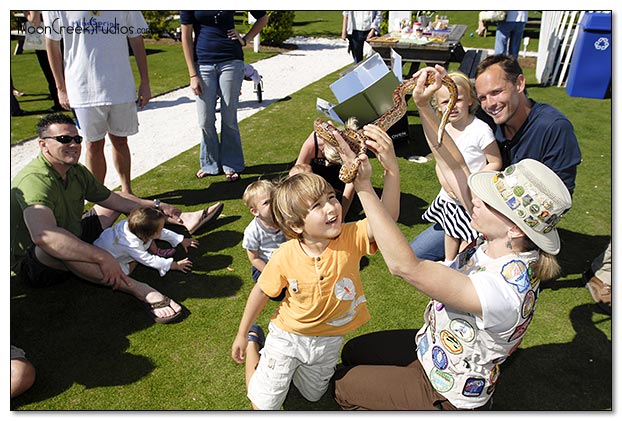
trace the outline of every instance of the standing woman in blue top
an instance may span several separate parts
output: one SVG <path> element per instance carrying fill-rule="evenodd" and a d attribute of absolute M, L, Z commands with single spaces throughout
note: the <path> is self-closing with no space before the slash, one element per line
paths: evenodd
<path fill-rule="evenodd" d="M 181 11 L 180 15 L 183 52 L 189 72 L 191 90 L 197 97 L 197 110 L 199 125 L 202 131 L 202 137 L 200 147 L 200 169 L 195 175 L 199 178 L 224 172 L 227 181 L 239 181 L 239 173 L 245 169 L 244 159 L 237 119 L 237 111 L 241 86 L 244 75 L 244 57 L 242 48 L 247 44 L 247 39 L 251 39 L 258 34 L 268 21 L 268 17 L 265 11 L 251 11 L 252 16 L 257 20 L 247 34 L 241 37 L 234 26 L 234 11 L 202 10 L 204 11 Z M 217 97 L 221 97 L 221 132 L 219 140 L 216 128 L 216 105 Z"/>

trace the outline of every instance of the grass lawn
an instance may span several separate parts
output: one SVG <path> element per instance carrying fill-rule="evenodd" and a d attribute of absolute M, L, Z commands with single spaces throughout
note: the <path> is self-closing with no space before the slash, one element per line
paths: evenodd
<path fill-rule="evenodd" d="M 226 203 L 220 219 L 195 235 L 201 244 L 188 255 L 194 261 L 193 273 L 171 272 L 161 279 L 154 270 L 139 268 L 134 274 L 184 305 L 191 314 L 178 325 L 154 325 L 134 298 L 71 279 L 55 288 L 34 290 L 11 278 L 11 341 L 25 350 L 37 369 L 37 380 L 32 389 L 11 402 L 11 409 L 22 411 L 61 410 L 245 410 L 250 408 L 244 385 L 244 368 L 230 359 L 230 349 L 252 283 L 246 251 L 241 247 L 243 231 L 252 218 L 240 198 L 245 187 L 259 177 L 278 177 L 287 172 L 316 117 L 315 98 L 332 98 L 329 85 L 340 77 L 337 71 L 240 122 L 247 168 L 240 183 L 228 184 L 220 177 L 196 179 L 194 172 L 198 156 L 198 145 L 132 181 L 135 192 L 143 198 L 159 198 L 184 210 L 200 209 L 217 200 Z M 568 97 L 563 88 L 537 86 L 533 68 L 526 68 L 530 98 L 557 106 L 573 122 L 583 155 L 578 174 L 573 207 L 559 225 L 563 245 L 559 258 L 563 271 L 559 279 L 543 285 L 535 317 L 518 351 L 505 362 L 493 405 L 495 410 L 596 410 L 612 408 L 612 352 L 611 317 L 600 312 L 581 283 L 581 275 L 591 260 L 605 248 L 611 234 L 611 101 Z M 390 275 L 380 253 L 361 261 L 363 281 L 372 320 L 345 339 L 376 330 L 420 327 L 427 298 L 402 281 Z M 409 240 L 428 226 L 419 218 L 439 190 L 433 163 L 415 164 L 404 159 L 409 155 L 427 153 L 413 104 L 409 109 L 411 140 L 396 145 L 402 178 L 399 226 Z M 308 403 L 293 386 L 283 408 L 289 410 L 337 410 L 337 406 L 327 394 L 317 403 Z M 168 50 L 149 56 L 151 73 L 163 72 L 154 60 L 169 54 L 184 67 L 180 46 L 174 55 Z M 257 321 L 265 327 L 276 305 L 270 302 Z M 374 186 L 382 187 L 378 162 L 373 158 Z M 363 217 L 356 205 L 350 219 Z M 173 78 L 183 84 L 187 76 L 181 68 L 182 77 Z M 315 16 L 302 20 L 311 23 Z"/>

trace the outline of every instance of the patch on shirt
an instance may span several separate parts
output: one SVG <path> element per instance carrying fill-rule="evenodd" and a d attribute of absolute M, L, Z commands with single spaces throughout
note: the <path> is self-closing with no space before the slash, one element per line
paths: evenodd
<path fill-rule="evenodd" d="M 520 294 L 524 292 L 530 287 L 527 266 L 523 261 L 517 260 L 513 260 L 503 265 L 501 269 L 501 274 L 504 280 L 508 283 L 515 286 Z"/>
<path fill-rule="evenodd" d="M 452 333 L 447 330 L 441 330 L 440 335 L 441 341 L 445 347 L 450 353 L 455 354 L 459 354 L 463 352 L 463 348 L 460 342 Z"/>
<path fill-rule="evenodd" d="M 429 348 L 429 344 L 427 335 L 424 335 L 419 342 L 418 341 L 417 347 L 420 357 L 421 357 L 426 353 Z"/>
<path fill-rule="evenodd" d="M 494 366 L 490 373 L 489 380 L 492 385 L 496 384 L 499 378 L 500 374 L 500 367 L 498 364 Z"/>
<path fill-rule="evenodd" d="M 343 279 L 337 282 L 334 289 L 336 298 L 343 301 L 351 301 L 355 299 L 356 289 L 354 283 L 351 279 L 347 278 L 343 278 Z"/>
<path fill-rule="evenodd" d="M 440 371 L 435 367 L 433 367 L 429 375 L 429 379 L 434 389 L 441 393 L 447 392 L 453 387 L 454 383 L 454 378 L 449 374 L 445 372 Z"/>
<path fill-rule="evenodd" d="M 508 341 L 511 342 L 522 337 L 523 336 L 533 317 L 533 313 L 529 316 L 527 320 L 517 327 L 510 337 Z"/>
<path fill-rule="evenodd" d="M 481 395 L 484 389 L 485 385 L 485 380 L 482 378 L 468 378 L 465 383 L 462 393 L 464 396 L 471 397 L 476 397 Z"/>
<path fill-rule="evenodd" d="M 521 310 L 521 314 L 523 318 L 525 318 L 529 317 L 532 313 L 534 309 L 536 300 L 534 291 L 530 289 L 525 296 Z"/>
<path fill-rule="evenodd" d="M 467 321 L 463 319 L 458 318 L 454 319 L 450 322 L 450 330 L 454 333 L 459 337 L 465 342 L 471 342 L 475 337 L 475 330 L 471 324 Z"/>
<path fill-rule="evenodd" d="M 448 358 L 446 354 L 442 348 L 438 346 L 434 346 L 432 349 L 432 357 L 434 364 L 438 369 L 443 370 L 448 367 Z"/>

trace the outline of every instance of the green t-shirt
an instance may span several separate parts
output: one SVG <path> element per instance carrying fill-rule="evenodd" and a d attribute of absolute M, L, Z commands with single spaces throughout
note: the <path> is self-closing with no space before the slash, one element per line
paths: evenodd
<path fill-rule="evenodd" d="M 32 244 L 31 238 L 23 218 L 23 210 L 32 205 L 40 205 L 45 206 L 52 210 L 58 226 L 69 231 L 78 237 L 82 234 L 81 219 L 84 209 L 85 201 L 97 203 L 107 199 L 111 193 L 109 189 L 100 183 L 84 165 L 78 163 L 67 171 L 67 184 L 63 182 L 62 177 L 41 153 L 28 164 L 16 175 L 11 184 L 10 200 L 11 232 L 11 268 L 14 269 L 25 254 L 25 250 Z"/>

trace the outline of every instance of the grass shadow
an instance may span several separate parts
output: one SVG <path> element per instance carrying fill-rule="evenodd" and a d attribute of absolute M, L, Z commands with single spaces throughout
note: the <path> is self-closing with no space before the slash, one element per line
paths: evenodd
<path fill-rule="evenodd" d="M 37 379 L 46 379 L 35 383 L 28 393 L 11 400 L 11 405 L 16 407 L 28 403 L 43 401 L 63 393 L 75 384 L 83 385 L 86 389 L 110 386 L 128 385 L 150 374 L 156 367 L 148 357 L 126 353 L 129 343 L 128 334 L 146 328 L 154 323 L 134 298 L 125 294 L 112 292 L 109 288 L 99 287 L 80 280 L 70 275 L 65 282 L 50 288 L 33 289 L 26 286 L 16 277 L 11 277 L 11 343 L 24 349 L 37 371 Z"/>
<path fill-rule="evenodd" d="M 581 276 L 577 277 L 567 278 L 570 274 L 581 274 L 587 270 L 590 266 L 592 261 L 606 248 L 610 240 L 610 236 L 594 236 L 575 232 L 564 229 L 558 229 L 561 243 L 561 249 L 557 257 L 558 262 L 562 268 L 562 272 L 558 280 L 541 283 L 541 289 L 550 288 L 548 289 L 557 290 L 561 288 L 575 288 L 584 286 Z"/>
<path fill-rule="evenodd" d="M 494 398 L 492 410 L 549 411 L 607 410 L 612 408 L 612 343 L 602 331 L 597 328 L 592 320 L 593 313 L 601 311 L 594 304 L 583 304 L 573 308 L 570 313 L 570 320 L 576 334 L 572 342 L 541 345 L 517 350 L 502 366 L 502 374 Z"/>
<path fill-rule="evenodd" d="M 330 389 L 316 402 L 311 402 L 304 398 L 297 388 L 291 383 L 287 396 L 283 404 L 283 409 L 286 411 L 338 411 L 340 408 L 332 397 Z"/>

